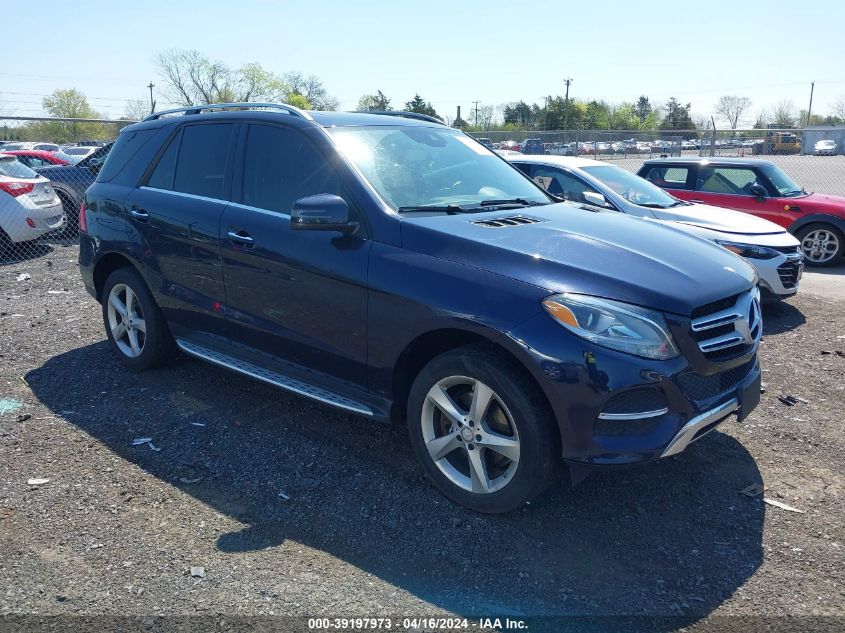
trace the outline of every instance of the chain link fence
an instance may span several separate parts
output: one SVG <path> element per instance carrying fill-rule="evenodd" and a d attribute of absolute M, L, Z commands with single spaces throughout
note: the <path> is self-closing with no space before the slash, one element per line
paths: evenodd
<path fill-rule="evenodd" d="M 0 266 L 45 255 L 60 247 L 75 244 L 77 239 L 79 210 L 84 192 L 94 181 L 120 129 L 132 122 L 92 119 L 69 119 L 34 117 L 0 117 Z"/>

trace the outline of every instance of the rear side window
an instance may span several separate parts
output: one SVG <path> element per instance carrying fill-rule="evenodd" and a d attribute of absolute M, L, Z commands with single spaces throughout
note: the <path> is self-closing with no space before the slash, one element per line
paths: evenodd
<path fill-rule="evenodd" d="M 146 186 L 167 190 L 173 190 L 173 183 L 175 174 L 176 162 L 179 149 L 179 144 L 181 137 L 181 130 L 170 142 L 151 175 Z"/>
<path fill-rule="evenodd" d="M 0 156 L 0 175 L 15 178 L 24 178 L 29 179 L 38 178 L 38 174 L 34 171 L 19 161 L 15 157 L 9 156 Z"/>
<path fill-rule="evenodd" d="M 174 191 L 212 198 L 222 199 L 224 195 L 225 172 L 230 161 L 230 143 L 234 126 L 230 124 L 187 125 L 182 131 L 173 187 Z"/>
<path fill-rule="evenodd" d="M 662 188 L 675 189 L 688 189 L 687 185 L 689 173 L 689 168 L 683 167 L 654 167 L 648 173 L 646 177 L 649 181 Z"/>
<path fill-rule="evenodd" d="M 290 214 L 294 202 L 299 198 L 324 193 L 339 194 L 339 183 L 332 167 L 304 135 L 294 130 L 266 125 L 249 125 L 243 168 L 243 204 L 259 208 Z"/>
<path fill-rule="evenodd" d="M 126 165 L 129 161 L 154 135 L 157 130 L 151 129 L 132 132 L 123 132 L 114 143 L 98 175 L 97 181 L 104 182 L 112 180 Z M 66 151 L 76 154 L 87 154 L 89 150 L 82 148 L 70 148 Z"/>

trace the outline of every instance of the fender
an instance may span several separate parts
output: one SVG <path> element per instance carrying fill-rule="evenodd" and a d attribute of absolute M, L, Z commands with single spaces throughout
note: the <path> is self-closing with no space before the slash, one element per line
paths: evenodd
<path fill-rule="evenodd" d="M 790 233 L 795 234 L 801 228 L 809 224 L 816 223 L 823 223 L 832 225 L 838 229 L 845 236 L 845 220 L 834 215 L 818 213 L 803 216 L 791 224 L 787 229 Z"/>

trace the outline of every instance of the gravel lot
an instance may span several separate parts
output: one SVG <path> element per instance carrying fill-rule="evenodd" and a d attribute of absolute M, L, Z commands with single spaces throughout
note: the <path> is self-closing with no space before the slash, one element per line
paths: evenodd
<path fill-rule="evenodd" d="M 680 623 L 704 629 L 724 616 L 824 616 L 801 621 L 801 630 L 833 629 L 845 619 L 845 354 L 844 302 L 804 294 L 766 311 L 766 334 L 761 353 L 766 389 L 760 406 L 742 425 L 731 420 L 680 455 L 651 466 L 595 474 L 572 491 L 566 481 L 541 500 L 507 516 L 476 515 L 446 501 L 421 475 L 402 429 L 379 425 L 334 411 L 188 358 L 160 370 L 136 375 L 122 368 L 107 348 L 98 308 L 78 280 L 75 245 L 57 245 L 37 258 L 0 267 L 0 614 L 231 615 L 379 616 L 457 614 L 530 616 L 639 614 L 680 617 Z M 749 497 L 738 492 L 753 483 L 765 486 L 765 495 Z M 764 496 L 801 510 L 799 514 L 763 503 Z M 804 399 L 791 407 L 778 401 L 779 393 Z M 50 479 L 40 486 L 26 483 L 33 477 Z M 153 443 L 133 446 L 133 439 L 147 437 Z"/>

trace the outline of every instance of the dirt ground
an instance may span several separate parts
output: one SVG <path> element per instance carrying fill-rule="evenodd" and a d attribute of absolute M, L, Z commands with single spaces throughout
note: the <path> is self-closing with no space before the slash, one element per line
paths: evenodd
<path fill-rule="evenodd" d="M 183 359 L 164 369 L 135 375 L 119 365 L 106 345 L 99 308 L 81 286 L 73 246 L 58 246 L 36 258 L 0 267 L 0 615 L 172 615 L 432 616 L 437 614 L 535 616 L 633 615 L 672 616 L 683 625 L 701 629 L 725 616 L 767 617 L 776 630 L 802 616 L 800 630 L 834 630 L 845 623 L 845 308 L 842 301 L 804 294 L 765 311 L 766 334 L 761 349 L 765 390 L 760 406 L 743 424 L 730 420 L 680 455 L 649 466 L 595 474 L 572 490 L 565 479 L 550 494 L 517 512 L 495 517 L 474 514 L 447 501 L 421 476 L 403 430 L 348 416 L 195 360 Z M 754 483 L 766 487 L 758 497 L 739 494 Z M 790 407 L 777 398 L 784 393 L 800 399 Z M 801 512 L 766 504 L 764 497 Z"/>

